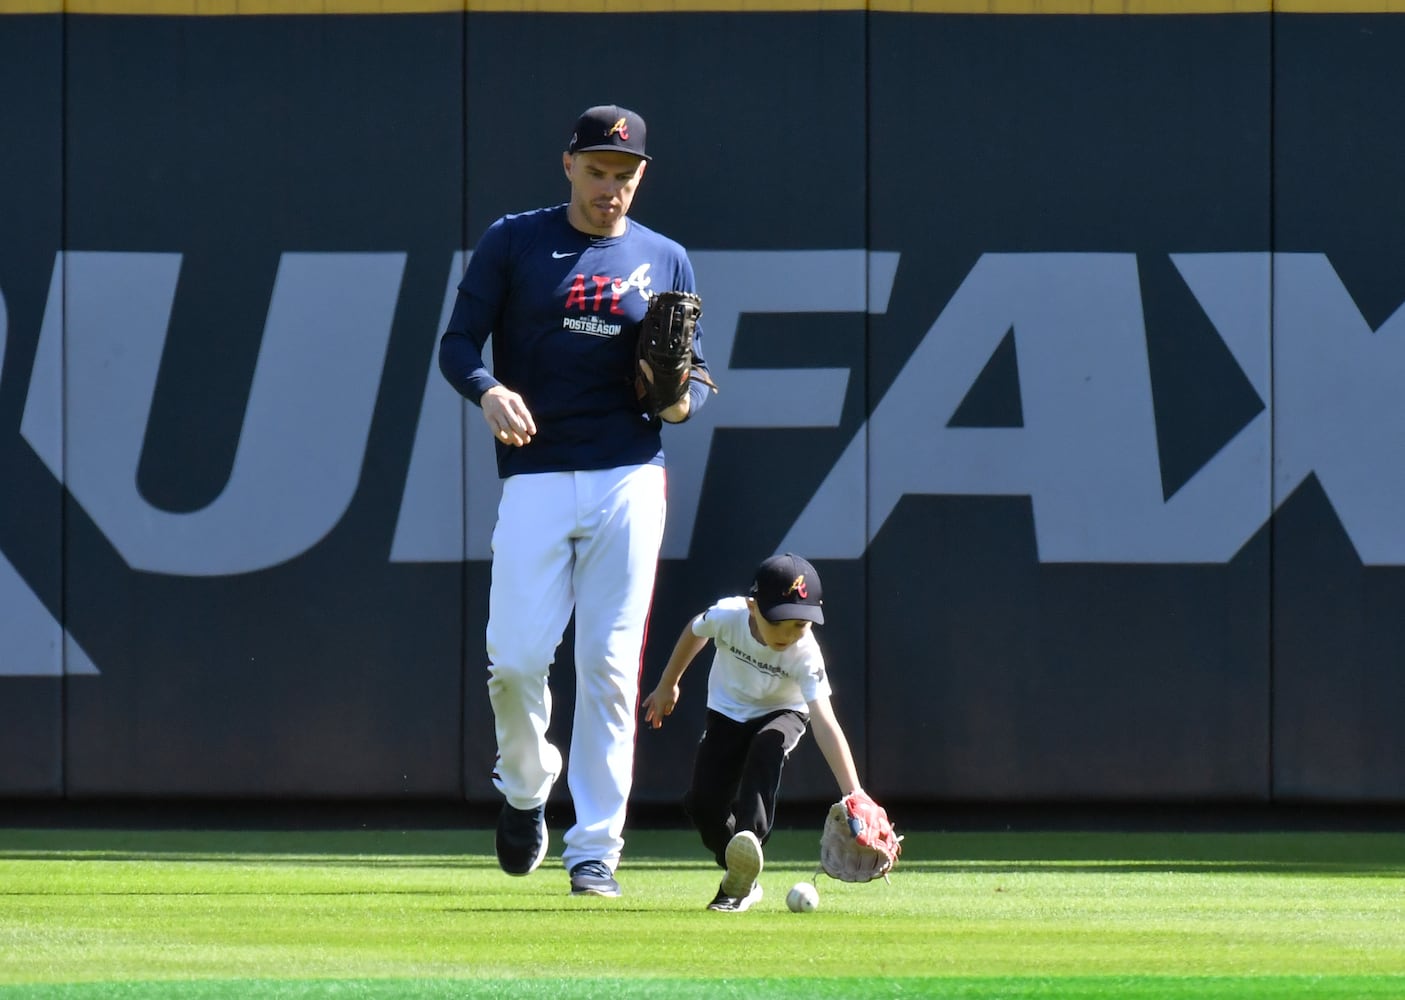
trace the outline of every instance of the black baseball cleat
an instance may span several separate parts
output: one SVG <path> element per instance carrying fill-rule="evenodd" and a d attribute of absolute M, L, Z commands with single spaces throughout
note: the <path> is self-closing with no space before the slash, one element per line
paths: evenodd
<path fill-rule="evenodd" d="M 548 844 L 544 805 L 522 811 L 504 803 L 498 822 L 495 845 L 498 862 L 503 872 L 515 876 L 525 876 L 536 870 L 546 856 Z"/>
<path fill-rule="evenodd" d="M 571 895 L 576 896 L 591 895 L 605 897 L 617 897 L 621 895 L 621 890 L 608 865 L 601 861 L 587 860 L 578 863 L 570 869 Z"/>
<path fill-rule="evenodd" d="M 753 883 L 750 888 L 745 894 L 738 896 L 729 896 L 724 888 L 720 886 L 717 894 L 708 905 L 707 909 L 715 911 L 728 912 L 743 912 L 762 899 L 763 891 L 759 883 Z"/>

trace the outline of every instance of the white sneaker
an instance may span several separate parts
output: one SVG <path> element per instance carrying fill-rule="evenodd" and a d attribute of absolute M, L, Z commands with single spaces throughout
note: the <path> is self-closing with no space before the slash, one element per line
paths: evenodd
<path fill-rule="evenodd" d="M 749 898 L 753 892 L 758 890 L 756 880 L 765 865 L 761 844 L 756 835 L 749 831 L 742 831 L 735 834 L 728 843 L 725 850 L 726 872 L 719 890 L 722 895 L 735 899 Z"/>

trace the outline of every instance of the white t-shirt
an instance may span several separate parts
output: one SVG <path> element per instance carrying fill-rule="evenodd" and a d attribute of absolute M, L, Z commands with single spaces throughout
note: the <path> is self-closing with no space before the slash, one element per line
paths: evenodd
<path fill-rule="evenodd" d="M 693 625 L 694 635 L 714 641 L 715 653 L 709 676 L 708 707 L 737 721 L 747 721 L 781 709 L 791 709 L 805 713 L 809 702 L 831 694 L 822 652 L 812 631 L 783 651 L 772 650 L 753 637 L 749 622 L 750 614 L 745 597 L 730 597 L 719 601 L 700 616 Z"/>

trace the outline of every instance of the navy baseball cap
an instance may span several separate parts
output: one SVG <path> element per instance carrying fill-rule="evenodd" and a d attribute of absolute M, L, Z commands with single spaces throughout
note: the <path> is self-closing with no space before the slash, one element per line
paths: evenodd
<path fill-rule="evenodd" d="M 572 153 L 594 151 L 615 151 L 633 155 L 647 161 L 652 158 L 645 153 L 646 124 L 638 113 L 616 105 L 602 105 L 589 108 L 577 119 L 567 152 Z"/>
<path fill-rule="evenodd" d="M 771 557 L 762 563 L 757 570 L 749 595 L 756 600 L 760 613 L 770 622 L 798 619 L 823 624 L 822 593 L 820 578 L 814 567 L 805 559 L 791 552 Z"/>

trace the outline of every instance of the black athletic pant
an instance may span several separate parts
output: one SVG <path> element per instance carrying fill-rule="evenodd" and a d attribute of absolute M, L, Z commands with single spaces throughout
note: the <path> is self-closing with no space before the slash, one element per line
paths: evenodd
<path fill-rule="evenodd" d="M 763 844 L 768 840 L 773 826 L 783 767 L 809 725 L 807 715 L 791 710 L 781 710 L 747 722 L 738 722 L 711 709 L 707 710 L 705 730 L 696 752 L 691 786 L 683 805 L 718 864 L 725 868 L 725 846 L 735 833 L 746 830 L 754 832 Z"/>

